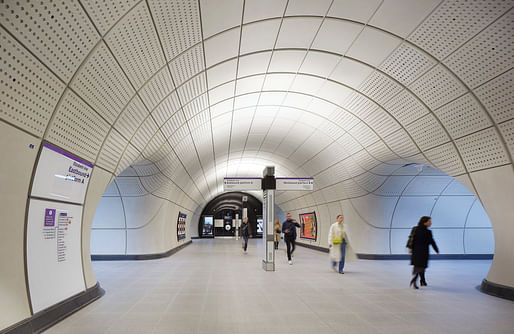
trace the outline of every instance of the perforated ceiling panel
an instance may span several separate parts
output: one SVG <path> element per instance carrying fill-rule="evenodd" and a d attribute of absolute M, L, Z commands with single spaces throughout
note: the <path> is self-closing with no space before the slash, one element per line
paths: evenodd
<path fill-rule="evenodd" d="M 78 2 L 58 2 L 48 3 L 43 1 L 39 2 L 26 3 L 21 1 L 1 1 L 0 6 L 0 16 L 2 24 L 26 47 L 39 59 L 63 80 L 68 82 L 80 64 L 100 38 L 90 21 Z"/>
<path fill-rule="evenodd" d="M 105 40 L 124 70 L 127 74 L 132 84 L 138 89 L 158 70 L 165 64 L 164 56 L 162 52 L 146 2 L 141 2 L 114 27 L 105 38 Z"/>
<path fill-rule="evenodd" d="M 380 193 L 385 175 L 372 174 L 377 170 L 392 174 L 395 168 L 374 168 L 378 165 L 429 164 L 453 176 L 511 163 L 514 110 L 513 32 L 514 4 L 512 0 L 349 1 L 267 0 L 196 0 L 99 1 L 85 0 L 54 2 L 0 1 L 1 79 L 2 89 L 0 114 L 2 121 L 48 140 L 116 174 L 137 163 L 140 171 L 145 168 L 145 186 L 161 197 L 196 207 L 222 190 L 223 176 L 259 175 L 264 165 L 276 165 L 278 174 L 316 177 L 316 187 L 323 186 L 314 196 L 301 193 L 280 194 L 280 200 L 292 209 L 365 195 L 373 191 Z"/>
<path fill-rule="evenodd" d="M 1 118 L 25 130 L 38 136 L 43 135 L 52 113 L 64 89 L 65 85 L 25 49 L 14 40 L 5 30 L 0 28 L 0 61 L 2 65 L 0 72 L 0 84 L 2 88 L 0 114 Z"/>
<path fill-rule="evenodd" d="M 56 112 L 55 118 L 53 120 L 48 133 L 47 139 L 70 151 L 78 154 L 89 161 L 95 161 L 97 154 L 109 128 L 109 124 L 103 119 L 92 109 L 83 102 L 79 97 L 69 90 L 67 90 Z"/>
<path fill-rule="evenodd" d="M 111 124 L 115 121 L 118 115 L 128 102 L 135 92 L 130 85 L 125 75 L 103 42 L 101 42 L 77 74 L 70 86 L 83 98 L 101 115 Z"/>

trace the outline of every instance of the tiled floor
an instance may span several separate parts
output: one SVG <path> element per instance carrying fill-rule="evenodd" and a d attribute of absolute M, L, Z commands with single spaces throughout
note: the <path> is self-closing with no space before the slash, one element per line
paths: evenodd
<path fill-rule="evenodd" d="M 193 244 L 168 258 L 149 261 L 95 262 L 94 266 L 98 280 L 107 293 L 103 297 L 45 332 L 50 333 L 236 333 L 282 334 L 291 333 L 432 333 L 514 333 L 514 303 L 478 292 L 477 287 L 488 271 L 490 261 L 475 260 L 461 261 L 431 261 L 427 274 L 428 287 L 416 291 L 408 287 L 411 268 L 406 261 L 377 261 L 361 260 L 347 264 L 344 276 L 330 270 L 327 254 L 299 247 L 296 252 L 293 266 L 287 264 L 283 244 L 277 254 L 277 272 L 265 272 L 261 269 L 260 242 L 251 239 L 248 254 L 242 254 L 239 241 L 228 239 L 206 240 L 194 240 Z"/>

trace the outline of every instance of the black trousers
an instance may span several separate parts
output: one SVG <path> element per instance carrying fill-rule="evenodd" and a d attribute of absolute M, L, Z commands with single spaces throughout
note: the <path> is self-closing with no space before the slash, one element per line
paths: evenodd
<path fill-rule="evenodd" d="M 287 251 L 288 260 L 290 261 L 291 259 L 291 254 L 294 252 L 295 248 L 295 240 L 294 238 L 290 238 L 286 237 L 285 239 Z"/>

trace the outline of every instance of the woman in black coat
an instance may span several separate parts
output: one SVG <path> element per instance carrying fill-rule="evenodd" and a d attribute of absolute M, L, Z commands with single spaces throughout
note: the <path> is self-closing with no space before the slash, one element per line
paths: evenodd
<path fill-rule="evenodd" d="M 419 289 L 416 283 L 418 275 L 420 276 L 420 283 L 422 287 L 427 285 L 425 278 L 425 270 L 428 266 L 429 252 L 429 245 L 431 245 L 436 252 L 439 253 L 438 248 L 433 238 L 431 230 L 427 228 L 431 226 L 431 217 L 422 216 L 417 226 L 412 229 L 411 234 L 411 244 L 412 248 L 411 263 L 414 266 L 413 271 L 414 276 L 409 285 L 413 285 L 415 289 Z"/>

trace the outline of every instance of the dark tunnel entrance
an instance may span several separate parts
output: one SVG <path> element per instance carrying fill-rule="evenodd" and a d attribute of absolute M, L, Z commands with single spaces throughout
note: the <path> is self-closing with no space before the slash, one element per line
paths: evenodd
<path fill-rule="evenodd" d="M 262 237 L 262 202 L 255 197 L 249 194 L 241 192 L 230 192 L 221 194 L 209 202 L 203 210 L 198 223 L 198 234 L 200 238 L 231 237 L 236 235 L 236 228 L 242 219 L 245 213 L 248 217 L 250 225 L 250 232 L 254 238 Z"/>

